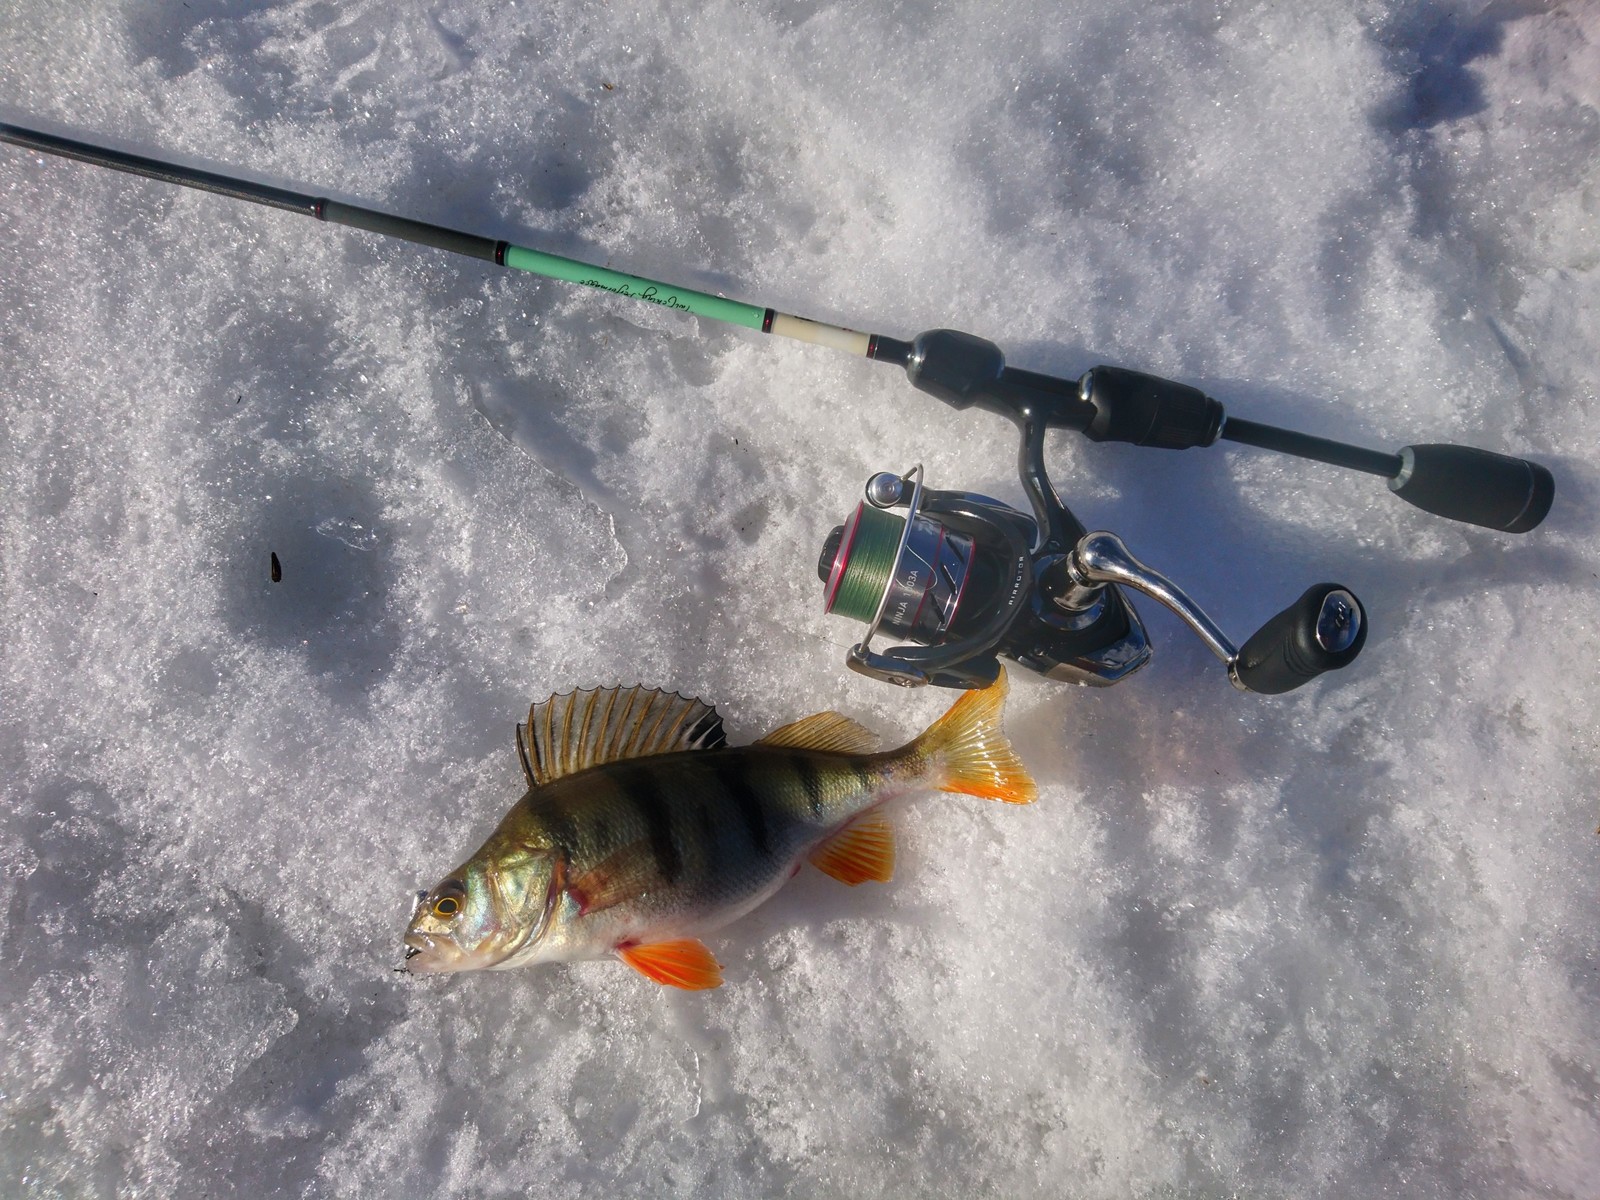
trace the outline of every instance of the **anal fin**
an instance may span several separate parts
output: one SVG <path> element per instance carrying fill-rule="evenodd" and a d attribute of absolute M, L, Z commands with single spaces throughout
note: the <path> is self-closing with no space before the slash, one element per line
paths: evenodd
<path fill-rule="evenodd" d="M 722 982 L 721 968 L 705 945 L 696 939 L 680 939 L 658 943 L 617 946 L 616 952 L 623 962 L 656 983 L 686 990 L 705 990 L 720 986 Z"/>
<path fill-rule="evenodd" d="M 887 882 L 892 878 L 895 864 L 895 850 L 892 826 L 880 812 L 872 811 L 859 817 L 813 850 L 808 860 L 825 873 L 852 887 L 866 881 Z"/>

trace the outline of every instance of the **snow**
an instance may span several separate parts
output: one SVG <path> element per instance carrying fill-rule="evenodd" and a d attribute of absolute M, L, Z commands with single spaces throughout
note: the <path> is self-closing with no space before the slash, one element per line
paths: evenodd
<path fill-rule="evenodd" d="M 924 463 L 930 483 L 1022 501 L 1009 426 L 942 407 L 892 368 L 244 204 L 0 146 L 0 904 L 0 1177 L 14 1196 L 1034 1195 L 1591 1196 L 1600 1173 L 1599 525 L 1600 17 L 1583 3 L 1317 0 L 1308 3 L 636 2 L 201 0 L 70 5 L 13 0 L 0 11 L 0 118 L 360 203 L 899 338 L 943 325 L 996 339 L 1015 365 L 1069 376 L 1104 361 L 1183 378 L 1245 417 L 1381 448 L 1448 440 L 1537 459 L 1556 473 L 1556 507 L 1534 533 L 1509 536 L 1439 520 L 1395 500 L 1379 481 L 1235 446 L 1170 454 L 1055 435 L 1049 461 L 1071 505 L 1179 582 L 1239 640 L 1317 579 L 1344 581 L 1366 602 L 1373 635 L 1352 667 L 1284 698 L 1239 695 L 1177 619 L 1144 601 L 1157 661 L 1113 690 L 1014 680 L 1007 724 L 1042 788 L 1031 809 L 929 796 L 900 813 L 896 881 L 852 890 L 810 871 L 712 943 L 728 982 L 708 995 L 665 992 L 612 961 L 435 979 L 393 973 L 410 897 L 476 845 L 522 790 L 510 729 L 531 700 L 578 685 L 647 682 L 716 702 L 736 743 L 823 707 L 909 738 L 953 697 L 884 687 L 843 669 L 857 627 L 822 614 L 814 558 L 873 470 Z"/>

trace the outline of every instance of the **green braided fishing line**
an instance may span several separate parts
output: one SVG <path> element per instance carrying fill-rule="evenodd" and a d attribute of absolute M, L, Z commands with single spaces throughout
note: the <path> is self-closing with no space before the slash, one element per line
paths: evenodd
<path fill-rule="evenodd" d="M 875 618 L 893 571 L 905 523 L 901 516 L 867 505 L 862 508 L 850 552 L 833 607 L 833 612 L 868 623 Z"/>

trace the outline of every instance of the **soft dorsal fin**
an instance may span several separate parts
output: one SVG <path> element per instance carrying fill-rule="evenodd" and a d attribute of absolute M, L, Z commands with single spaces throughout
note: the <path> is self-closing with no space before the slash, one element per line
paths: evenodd
<path fill-rule="evenodd" d="M 851 719 L 832 711 L 824 711 L 779 727 L 754 744 L 769 747 L 779 746 L 847 754 L 864 754 L 874 752 L 879 744 L 879 737 Z"/>
<path fill-rule="evenodd" d="M 608 762 L 684 750 L 716 748 L 726 744 L 721 719 L 714 708 L 697 699 L 638 686 L 630 688 L 582 689 L 532 705 L 526 725 L 517 726 L 517 747 L 529 785 L 536 786 Z"/>

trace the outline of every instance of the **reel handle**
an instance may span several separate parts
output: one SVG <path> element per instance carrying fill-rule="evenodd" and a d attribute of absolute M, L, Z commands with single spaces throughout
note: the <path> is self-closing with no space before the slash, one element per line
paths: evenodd
<path fill-rule="evenodd" d="M 1344 667 L 1358 655 L 1366 639 L 1367 623 L 1364 609 L 1352 592 L 1338 584 L 1321 583 L 1307 590 L 1296 602 L 1272 618 L 1239 649 L 1199 606 L 1169 579 L 1134 557 L 1120 538 L 1106 531 L 1096 531 L 1082 538 L 1065 562 L 1065 577 L 1073 586 L 1059 589 L 1053 599 L 1065 608 L 1084 605 L 1099 584 L 1125 584 L 1161 603 L 1185 621 L 1226 667 L 1231 682 L 1240 690 L 1270 695 L 1291 691 L 1327 671 Z"/>
<path fill-rule="evenodd" d="M 1299 599 L 1267 622 L 1245 643 L 1229 666 L 1230 679 L 1241 689 L 1274 696 L 1297 688 L 1324 672 L 1344 667 L 1358 655 L 1366 640 L 1367 624 L 1364 609 L 1355 595 L 1341 585 L 1322 582 L 1308 589 Z"/>

